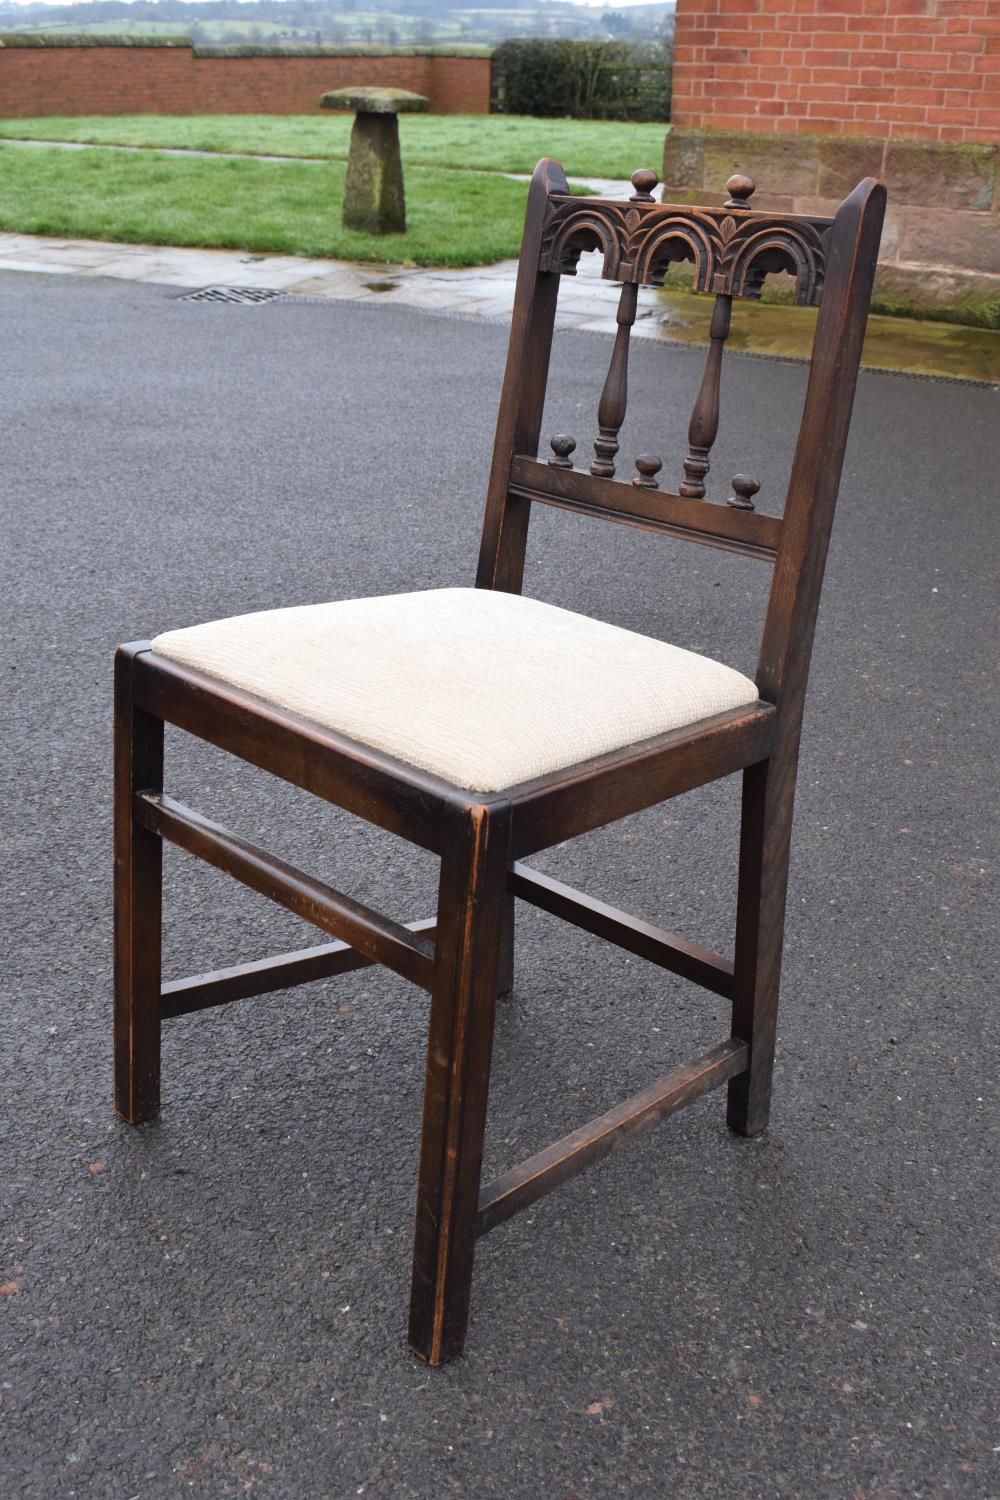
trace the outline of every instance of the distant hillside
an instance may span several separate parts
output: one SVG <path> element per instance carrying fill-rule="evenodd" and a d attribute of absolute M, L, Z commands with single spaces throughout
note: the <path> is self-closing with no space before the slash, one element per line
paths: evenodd
<path fill-rule="evenodd" d="M 581 39 L 664 40 L 672 33 L 674 0 L 645 5 L 600 9 L 573 4 L 571 0 L 545 0 L 519 4 L 506 0 L 478 0 L 471 6 L 447 0 L 208 0 L 202 4 L 183 0 L 101 0 L 65 5 L 17 5 L 0 1 L 0 31 L 167 35 L 174 33 L 190 36 L 196 44 L 288 41 L 300 45 L 366 43 L 389 45 L 448 43 L 497 43 L 510 36 L 555 36 Z"/>

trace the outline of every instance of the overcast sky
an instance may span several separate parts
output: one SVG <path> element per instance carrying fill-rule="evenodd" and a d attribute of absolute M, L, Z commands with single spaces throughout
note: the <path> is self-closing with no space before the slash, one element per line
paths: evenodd
<path fill-rule="evenodd" d="M 608 9 L 627 8 L 631 4 L 642 4 L 655 3 L 655 0 L 574 0 L 577 4 L 596 7 L 603 10 Z M 93 3 L 93 0 L 3 0 L 3 4 L 24 5 L 51 5 L 71 3 L 82 4 Z M 206 3 L 206 0 L 189 0 L 189 3 Z M 469 6 L 474 7 L 477 0 L 469 0 Z M 511 0 L 511 4 L 516 4 L 516 0 Z M 241 0 L 235 0 L 235 3 L 241 3 Z"/>

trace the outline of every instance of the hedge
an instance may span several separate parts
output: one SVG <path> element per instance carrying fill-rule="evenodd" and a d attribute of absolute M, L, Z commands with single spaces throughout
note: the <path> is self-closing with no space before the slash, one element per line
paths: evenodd
<path fill-rule="evenodd" d="M 670 108 L 671 65 L 669 55 L 663 44 L 525 38 L 502 42 L 493 53 L 493 110 L 518 115 L 645 121 L 667 121 Z"/>

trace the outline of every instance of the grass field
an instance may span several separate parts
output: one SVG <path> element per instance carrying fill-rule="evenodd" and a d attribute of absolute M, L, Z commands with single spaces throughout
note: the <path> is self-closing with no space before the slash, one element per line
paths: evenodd
<path fill-rule="evenodd" d="M 540 156 L 552 156 L 562 161 L 569 175 L 626 178 L 639 167 L 660 168 L 667 125 L 502 116 L 402 116 L 399 123 L 405 165 L 522 173 L 532 171 Z M 313 156 L 346 160 L 352 118 L 338 115 L 274 116 L 136 116 L 0 120 L 0 137 L 184 148 L 218 152 Z"/>
<path fill-rule="evenodd" d="M 338 33 L 323 37 L 326 44 L 363 44 L 373 41 L 378 44 L 393 30 L 403 46 L 417 30 L 423 36 L 426 30 L 413 15 L 389 12 L 355 11 L 337 17 Z M 185 21 L 167 21 L 121 18 L 81 25 L 74 21 L 43 24 L 36 21 L 6 28 L 14 32 L 78 35 L 188 36 L 192 27 Z M 235 18 L 227 20 L 204 20 L 199 22 L 199 39 L 215 44 L 242 44 L 279 39 L 312 43 L 316 36 L 316 26 L 291 26 L 284 23 L 257 19 L 244 21 Z M 434 41 L 440 45 L 460 40 L 463 29 L 459 22 L 442 17 L 435 18 L 432 29 Z"/>
<path fill-rule="evenodd" d="M 167 22 L 151 20 L 142 24 L 141 28 L 129 24 L 127 18 L 122 18 L 121 23 L 111 20 L 80 25 L 68 21 L 44 23 L 34 20 L 25 24 L 5 26 L 4 30 L 13 33 L 56 35 L 123 35 L 133 33 L 148 36 L 187 35 L 183 21 Z"/>
<path fill-rule="evenodd" d="M 315 25 L 294 26 L 281 22 L 234 16 L 224 19 L 199 20 L 199 39 L 214 43 L 244 44 L 281 38 L 312 44 L 319 28 L 327 45 L 386 43 L 393 32 L 401 45 L 430 38 L 438 45 L 461 40 L 469 27 L 441 12 L 431 21 L 414 13 L 359 9 L 317 16 Z M 83 23 L 79 21 L 45 22 L 36 18 L 27 23 L 10 25 L 4 28 L 13 32 L 78 35 L 189 36 L 192 28 L 187 21 L 160 21 L 126 15 L 109 20 Z M 522 12 L 527 22 L 534 18 L 536 10 L 529 8 Z M 495 45 L 495 34 L 487 27 L 486 41 Z M 328 26 L 334 20 L 336 31 Z"/>
<path fill-rule="evenodd" d="M 234 248 L 363 261 L 462 266 L 490 263 L 518 253 L 527 185 L 494 174 L 449 172 L 438 168 L 409 166 L 406 177 L 408 231 L 404 235 L 370 236 L 341 228 L 340 212 L 346 168 L 342 162 L 262 162 L 232 158 L 209 159 L 93 150 L 70 151 L 0 145 L 0 228 L 23 233 L 141 243 Z"/>

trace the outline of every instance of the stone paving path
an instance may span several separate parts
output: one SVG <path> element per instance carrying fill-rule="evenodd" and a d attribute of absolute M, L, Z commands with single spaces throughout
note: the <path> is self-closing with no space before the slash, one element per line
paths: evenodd
<path fill-rule="evenodd" d="M 51 274 L 102 276 L 195 289 L 213 286 L 260 288 L 313 297 L 410 306 L 496 320 L 510 319 L 517 265 L 514 259 L 489 266 L 458 269 L 372 265 L 280 255 L 259 255 L 236 250 L 195 249 L 53 238 L 0 232 L 0 269 Z M 557 326 L 613 333 L 620 288 L 599 278 L 596 256 L 582 257 L 579 276 L 563 280 L 557 317 Z M 657 338 L 670 314 L 653 290 L 642 289 L 635 335 Z"/>
<path fill-rule="evenodd" d="M 333 160 L 346 161 L 346 157 L 289 155 L 255 152 L 236 152 L 102 142 L 70 142 L 32 138 L 2 137 L 0 143 L 4 146 L 20 146 L 32 148 L 52 148 L 66 150 L 100 150 L 118 152 L 166 154 L 172 156 L 263 161 L 323 164 Z M 571 185 L 585 186 L 601 196 L 628 197 L 633 190 L 631 181 L 624 179 L 572 176 L 568 179 Z M 496 174 L 510 180 L 530 182 L 531 173 L 500 172 Z M 447 170 L 483 175 L 485 169 L 473 167 L 467 168 L 451 166 Z"/>
<path fill-rule="evenodd" d="M 68 150 L 72 151 L 91 150 L 132 153 L 151 153 L 185 157 L 224 159 L 259 160 L 277 162 L 308 162 L 321 164 L 334 158 L 307 156 L 288 156 L 269 153 L 225 152 L 192 148 L 177 148 L 106 142 L 77 142 L 50 140 L 39 138 L 4 137 L 1 142 L 5 146 Z"/>

